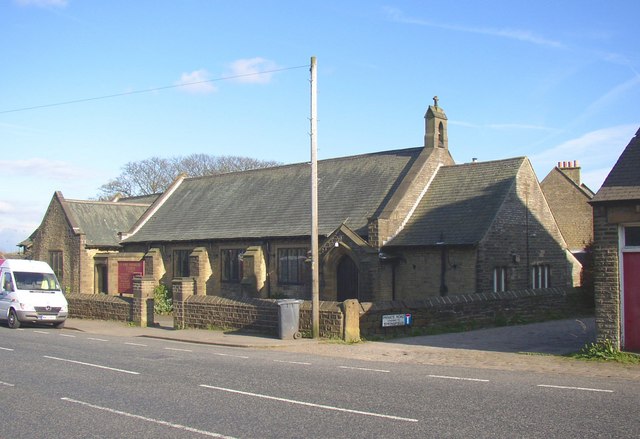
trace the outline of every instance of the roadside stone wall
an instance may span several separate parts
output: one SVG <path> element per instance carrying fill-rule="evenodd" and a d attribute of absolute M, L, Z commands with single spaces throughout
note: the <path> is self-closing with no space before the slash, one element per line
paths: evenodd
<path fill-rule="evenodd" d="M 320 302 L 320 319 L 319 332 L 321 338 L 342 338 L 344 330 L 344 313 L 340 302 Z M 301 332 L 311 334 L 312 332 L 312 310 L 311 301 L 305 301 L 300 306 L 300 322 L 299 327 Z"/>
<path fill-rule="evenodd" d="M 454 295 L 442 297 L 431 297 L 423 300 L 365 303 L 361 303 L 360 330 L 362 337 L 383 336 L 399 336 L 408 335 L 417 328 L 426 329 L 460 330 L 494 326 L 515 324 L 529 321 L 548 320 L 568 315 L 590 314 L 593 308 L 579 291 L 572 288 L 552 288 L 541 290 L 528 290 L 497 293 L 469 294 Z M 413 320 L 412 327 L 382 327 L 382 316 L 392 314 L 404 314 L 411 313 Z"/>
<path fill-rule="evenodd" d="M 69 317 L 74 318 L 105 320 L 112 320 L 126 322 L 134 321 L 134 299 L 129 297 L 121 297 L 108 295 L 96 294 L 69 293 L 65 295 L 69 305 Z"/>
<path fill-rule="evenodd" d="M 179 303 L 174 302 L 174 316 L 176 328 L 198 328 L 202 329 L 221 328 L 228 328 L 258 333 L 273 336 L 279 336 L 279 306 L 276 299 L 250 299 L 238 300 L 215 296 L 202 296 L 190 295 L 183 301 Z M 343 311 L 339 302 L 320 302 L 320 336 L 324 338 L 341 338 L 343 334 L 344 319 Z M 311 302 L 305 301 L 300 304 L 300 315 L 299 328 L 301 332 L 312 333 L 312 317 Z"/>

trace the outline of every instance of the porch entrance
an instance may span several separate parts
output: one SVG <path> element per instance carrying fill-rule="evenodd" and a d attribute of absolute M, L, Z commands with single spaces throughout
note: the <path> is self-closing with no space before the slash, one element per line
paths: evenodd
<path fill-rule="evenodd" d="M 337 301 L 342 302 L 348 299 L 358 299 L 358 268 L 354 261 L 347 255 L 343 255 L 337 265 L 336 275 L 337 277 Z"/>
<path fill-rule="evenodd" d="M 628 351 L 640 352 L 640 252 L 623 252 L 623 286 L 624 290 L 623 303 L 623 324 L 624 332 L 623 336 L 624 344 L 623 348 Z"/>

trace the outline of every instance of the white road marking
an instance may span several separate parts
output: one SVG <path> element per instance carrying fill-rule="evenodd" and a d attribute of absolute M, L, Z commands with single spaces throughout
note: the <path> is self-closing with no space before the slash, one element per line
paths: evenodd
<path fill-rule="evenodd" d="M 415 419 L 383 414 L 349 409 L 325 405 L 306 402 L 260 394 L 248 392 L 225 388 L 201 384 L 200 387 L 248 396 L 272 400 L 311 407 L 329 410 L 375 417 L 384 418 L 394 420 L 410 422 L 419 422 L 419 420 Z"/>
<path fill-rule="evenodd" d="M 213 355 L 222 356 L 239 358 L 243 359 L 247 359 L 250 357 L 246 356 L 236 355 L 231 354 L 219 353 L 215 353 L 214 351 Z"/>
<path fill-rule="evenodd" d="M 12 387 L 16 386 L 13 384 L 0 381 L 0 385 L 5 386 Z"/>
<path fill-rule="evenodd" d="M 603 389 L 587 388 L 577 387 L 565 386 L 549 385 L 545 385 L 541 384 L 536 387 L 554 388 L 557 389 L 575 390 L 586 391 L 597 392 L 612 393 L 614 392 L 613 390 Z"/>
<path fill-rule="evenodd" d="M 15 350 L 11 348 L 8 348 L 0 347 L 0 350 L 13 351 Z"/>
<path fill-rule="evenodd" d="M 108 342 L 109 340 L 99 338 L 87 337 L 88 340 L 99 341 L 104 342 Z"/>
<path fill-rule="evenodd" d="M 281 363 L 291 364 L 304 365 L 310 365 L 313 363 L 305 362 L 292 361 L 280 360 L 273 360 L 274 362 Z"/>
<path fill-rule="evenodd" d="M 483 379 L 470 378 L 462 377 L 449 376 L 433 375 L 428 375 L 428 377 L 433 378 L 447 379 L 456 380 L 468 381 L 481 382 L 489 382 L 489 380 Z"/>
<path fill-rule="evenodd" d="M 76 337 L 75 335 L 67 334 L 59 334 L 60 336 L 65 337 L 75 338 Z"/>
<path fill-rule="evenodd" d="M 108 412 L 114 414 L 120 415 L 157 424 L 185 431 L 187 431 L 211 437 L 227 439 L 235 439 L 233 437 L 194 428 L 166 421 L 151 418 L 126 412 L 85 402 L 69 398 L 63 397 L 61 400 Z"/>
<path fill-rule="evenodd" d="M 49 332 L 46 331 L 35 330 L 32 332 L 42 334 L 47 334 L 48 336 Z"/>
<path fill-rule="evenodd" d="M 384 373 L 390 373 L 390 371 L 388 370 L 375 369 L 367 368 L 356 367 L 344 366 L 338 366 L 338 368 L 345 369 L 357 370 L 362 371 L 381 372 Z"/>
<path fill-rule="evenodd" d="M 174 348 L 170 348 L 166 347 L 163 349 L 168 350 L 174 351 L 187 352 L 193 352 L 192 350 L 184 349 Z"/>
<path fill-rule="evenodd" d="M 148 345 L 144 344 L 130 342 L 126 342 L 123 344 L 127 345 L 136 346 L 146 347 Z"/>
<path fill-rule="evenodd" d="M 43 357 L 59 361 L 67 362 L 82 365 L 93 367 L 125 373 L 136 375 L 141 374 L 138 372 L 130 371 L 122 369 L 114 368 L 106 366 L 83 362 L 55 357 L 49 356 L 45 356 Z"/>

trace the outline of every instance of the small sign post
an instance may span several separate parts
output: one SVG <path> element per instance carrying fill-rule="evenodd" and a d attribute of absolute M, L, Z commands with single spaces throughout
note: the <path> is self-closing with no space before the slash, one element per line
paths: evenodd
<path fill-rule="evenodd" d="M 406 314 L 402 314 L 382 315 L 382 327 L 386 328 L 387 327 L 411 326 L 412 322 L 412 315 L 408 313 Z"/>

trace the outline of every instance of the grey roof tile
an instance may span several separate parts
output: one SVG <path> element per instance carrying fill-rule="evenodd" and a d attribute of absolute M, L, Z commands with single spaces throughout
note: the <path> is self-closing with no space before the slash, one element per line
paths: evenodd
<path fill-rule="evenodd" d="M 139 230 L 123 242 L 150 242 L 297 236 L 308 236 L 310 232 L 310 163 L 298 164 L 202 177 L 185 179 Z M 352 229 L 362 235 L 367 233 L 367 219 L 378 212 L 421 152 L 422 147 L 318 161 L 319 234 L 325 235 L 329 234 L 344 222 Z"/>
<path fill-rule="evenodd" d="M 142 204 L 135 204 L 107 202 L 98 202 L 78 200 L 64 200 L 69 211 L 73 216 L 74 222 L 86 236 L 86 243 L 88 246 L 103 247 L 115 247 L 119 246 L 119 240 L 118 233 L 128 230 L 146 210 L 150 206 Z"/>
<path fill-rule="evenodd" d="M 521 157 L 504 160 L 473 163 L 443 167 L 439 170 L 430 187 L 405 226 L 386 246 L 430 246 L 443 241 L 450 245 L 475 245 L 483 238 L 513 185 L 519 170 L 526 159 Z"/>

